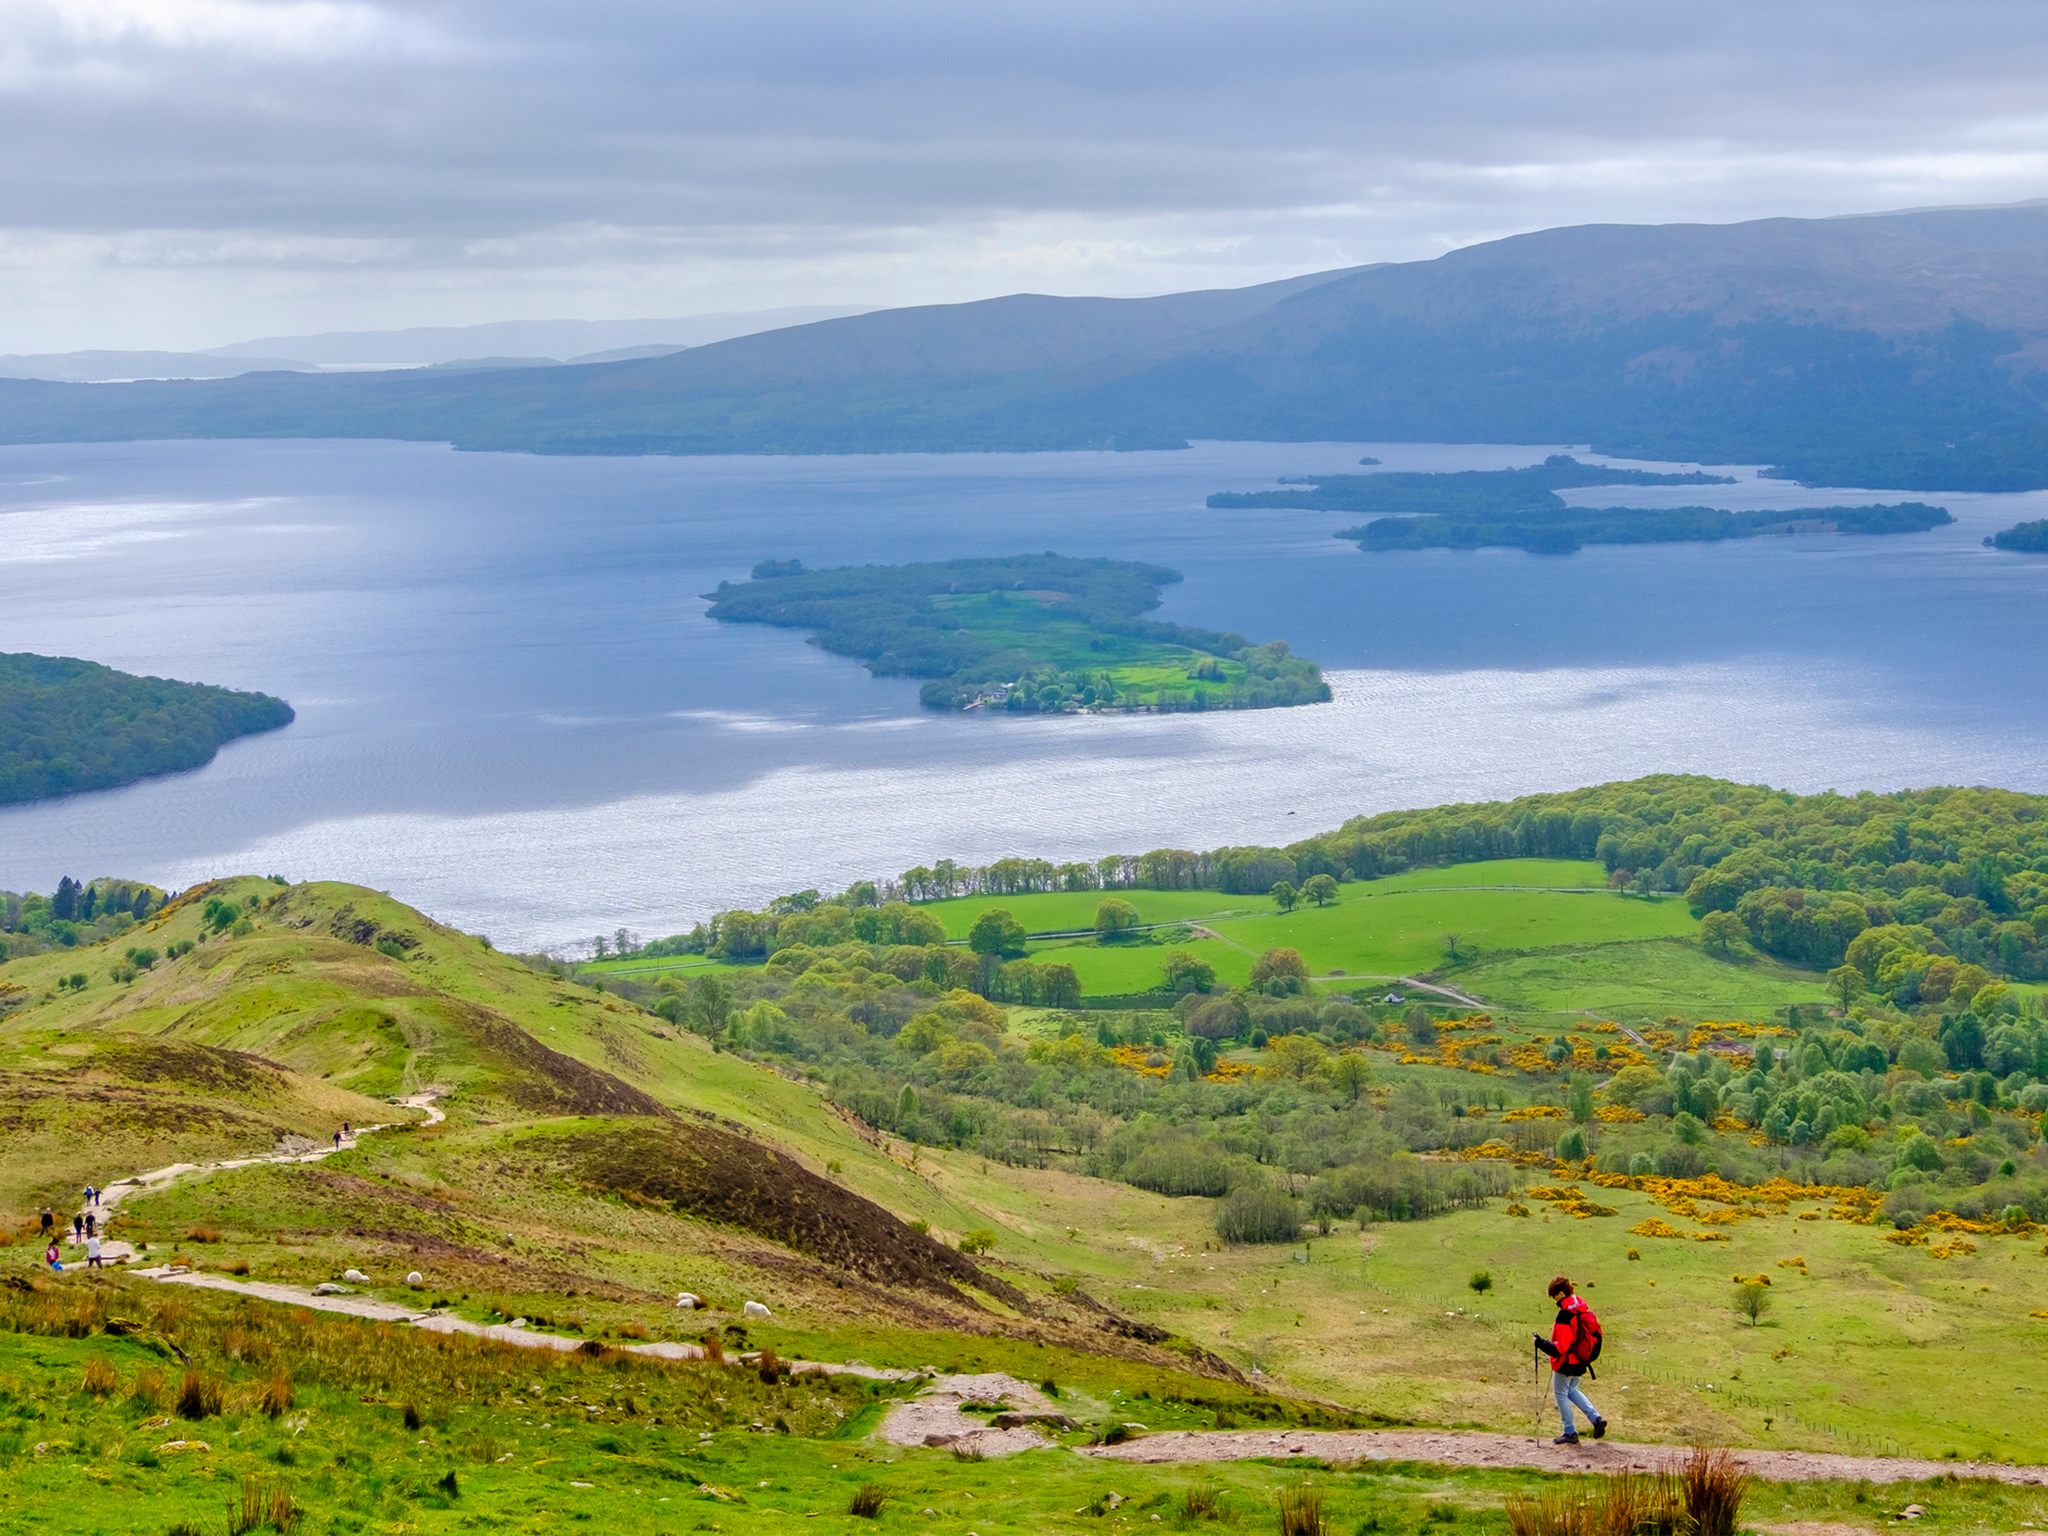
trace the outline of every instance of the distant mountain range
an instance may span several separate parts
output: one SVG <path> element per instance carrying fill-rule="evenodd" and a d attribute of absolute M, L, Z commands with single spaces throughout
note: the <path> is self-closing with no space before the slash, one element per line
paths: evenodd
<path fill-rule="evenodd" d="M 329 333 L 264 338 L 197 352 L 89 350 L 66 353 L 0 355 L 0 379 L 34 379 L 63 382 L 111 382 L 230 378 L 253 372 L 399 369 L 424 367 L 501 368 L 636 360 L 778 328 L 869 312 L 871 306 L 812 305 L 747 312 L 719 312 L 672 318 L 612 321 L 560 320 L 494 322 L 469 326 Z"/>
<path fill-rule="evenodd" d="M 1334 271 L 1251 288 L 1121 300 L 1020 295 L 970 304 L 890 310 L 781 328 L 662 356 L 562 367 L 311 376 L 294 374 L 98 387 L 0 381 L 0 441 L 216 436 L 380 436 L 552 453 L 797 453 L 1172 447 L 1193 438 L 1584 443 L 1604 453 L 1685 461 L 1764 462 L 1812 483 L 1915 489 L 2048 487 L 2048 203 L 1717 226 L 1583 226 L 1512 237 L 1421 262 Z M 278 352 L 302 337 L 248 344 Z"/>

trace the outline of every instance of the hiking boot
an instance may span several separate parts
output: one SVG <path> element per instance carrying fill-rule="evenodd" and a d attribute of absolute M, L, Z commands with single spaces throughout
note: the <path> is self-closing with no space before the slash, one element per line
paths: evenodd
<path fill-rule="evenodd" d="M 1608 1428 L 1608 1422 L 1603 1418 L 1596 1417 L 1593 1422 L 1592 1427 L 1593 1438 L 1597 1440 L 1603 1438 Z"/>
<path fill-rule="evenodd" d="M 1580 1436 L 1573 1430 L 1562 1434 L 1554 1439 L 1553 1444 L 1575 1446 L 1580 1444 Z"/>

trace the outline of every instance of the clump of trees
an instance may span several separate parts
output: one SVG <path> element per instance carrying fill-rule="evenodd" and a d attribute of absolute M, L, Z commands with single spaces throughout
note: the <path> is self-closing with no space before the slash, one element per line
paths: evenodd
<path fill-rule="evenodd" d="M 118 937 L 162 908 L 168 897 L 160 888 L 107 878 L 83 883 L 65 875 L 52 894 L 0 892 L 0 959 L 43 953 L 53 949 L 94 945 Z"/>

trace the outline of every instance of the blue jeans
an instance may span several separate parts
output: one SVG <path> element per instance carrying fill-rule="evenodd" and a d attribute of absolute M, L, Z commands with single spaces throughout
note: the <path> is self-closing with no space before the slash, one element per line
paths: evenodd
<path fill-rule="evenodd" d="M 1595 1407 L 1582 1392 L 1579 1377 L 1566 1375 L 1562 1372 L 1553 1372 L 1553 1393 L 1562 1421 L 1564 1433 L 1576 1434 L 1573 1410 L 1574 1403 L 1585 1412 L 1590 1420 L 1599 1421 L 1601 1417 Z"/>

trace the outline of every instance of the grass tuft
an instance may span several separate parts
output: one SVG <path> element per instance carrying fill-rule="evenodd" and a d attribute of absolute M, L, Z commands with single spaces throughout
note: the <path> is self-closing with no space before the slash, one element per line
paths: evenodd
<path fill-rule="evenodd" d="M 94 1398 L 104 1398 L 119 1390 L 120 1378 L 117 1370 L 105 1357 L 96 1355 L 89 1359 L 85 1367 L 82 1380 L 82 1389 Z"/>
<path fill-rule="evenodd" d="M 888 1490 L 879 1484 L 867 1483 L 856 1489 L 849 1502 L 847 1512 L 849 1516 L 873 1519 L 879 1518 L 880 1512 L 889 1495 Z"/>
<path fill-rule="evenodd" d="M 257 1403 L 263 1413 L 274 1420 L 293 1407 L 294 1395 L 293 1385 L 289 1372 L 280 1367 L 259 1389 Z"/>
<path fill-rule="evenodd" d="M 1740 1511 L 1750 1480 L 1728 1449 L 1694 1446 L 1681 1471 L 1686 1509 L 1695 1536 L 1736 1536 Z"/>
<path fill-rule="evenodd" d="M 221 1379 L 195 1369 L 188 1369 L 184 1374 L 177 1402 L 177 1412 L 183 1418 L 194 1421 L 221 1415 L 224 1404 L 224 1391 Z"/>
<path fill-rule="evenodd" d="M 1321 1490 L 1305 1485 L 1280 1490 L 1278 1512 L 1278 1530 L 1281 1536 L 1324 1536 L 1323 1496 Z"/>

